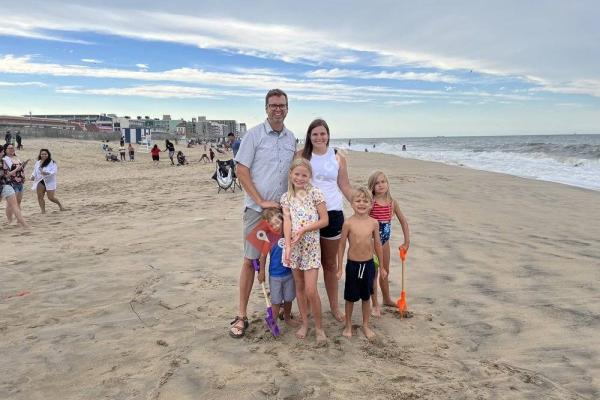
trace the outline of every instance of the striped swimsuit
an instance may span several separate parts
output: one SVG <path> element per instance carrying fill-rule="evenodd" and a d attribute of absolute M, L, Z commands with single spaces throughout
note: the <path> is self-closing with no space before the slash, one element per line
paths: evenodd
<path fill-rule="evenodd" d="M 389 241 L 391 233 L 391 223 L 393 203 L 386 205 L 382 205 L 374 201 L 373 206 L 370 213 L 370 216 L 376 219 L 379 223 L 379 228 L 380 238 L 382 246 Z"/>

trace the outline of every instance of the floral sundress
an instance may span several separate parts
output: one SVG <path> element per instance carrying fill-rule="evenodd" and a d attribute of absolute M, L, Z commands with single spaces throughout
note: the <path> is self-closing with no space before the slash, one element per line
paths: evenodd
<path fill-rule="evenodd" d="M 312 186 L 309 186 L 305 193 L 300 193 L 289 201 L 287 192 L 282 196 L 280 202 L 283 209 L 288 209 L 290 213 L 292 225 L 292 233 L 297 232 L 303 227 L 318 221 L 319 217 L 317 210 L 317 205 L 325 201 L 324 196 L 320 189 Z M 313 230 L 304 234 L 300 240 L 291 247 L 290 265 L 285 265 L 293 269 L 307 270 L 321 267 L 321 262 L 320 239 L 319 230 Z"/>

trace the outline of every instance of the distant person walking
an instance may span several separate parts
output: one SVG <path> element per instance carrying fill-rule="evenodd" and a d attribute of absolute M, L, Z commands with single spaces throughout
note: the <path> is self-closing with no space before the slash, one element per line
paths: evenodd
<path fill-rule="evenodd" d="M 65 210 L 55 194 L 57 186 L 57 175 L 58 167 L 56 162 L 52 160 L 50 151 L 47 149 L 41 149 L 38 156 L 38 160 L 35 165 L 31 178 L 34 182 L 32 188 L 37 194 L 38 201 L 42 214 L 46 213 L 44 196 L 47 194 L 48 199 L 59 206 L 60 212 Z"/>
<path fill-rule="evenodd" d="M 126 161 L 126 149 L 124 145 L 125 144 L 121 145 L 120 146 L 119 151 L 120 157 L 120 161 Z"/>
<path fill-rule="evenodd" d="M 22 142 L 22 138 L 19 131 L 16 132 L 16 136 L 15 138 L 17 146 L 17 150 L 21 150 L 23 149 Z"/>
<path fill-rule="evenodd" d="M 165 141 L 165 151 L 168 151 L 168 155 L 172 165 L 175 165 L 174 159 L 175 155 L 175 148 L 172 142 L 170 142 L 167 138 Z"/>
<path fill-rule="evenodd" d="M 7 144 L 11 143 L 12 137 L 12 133 L 11 135 L 10 131 L 7 131 L 5 135 L 5 144 Z"/>
<path fill-rule="evenodd" d="M 5 175 L 4 170 L 0 174 L 0 200 L 5 199 L 7 204 L 6 209 L 6 213 L 9 225 L 12 221 L 12 217 L 14 216 L 19 224 L 23 227 L 27 228 L 28 226 L 23 217 L 19 206 L 17 202 L 17 197 L 14 189 L 9 182 L 9 178 Z M 0 146 L 0 159 L 5 159 L 5 146 Z M 16 170 L 24 168 L 24 164 L 14 170 Z"/>
<path fill-rule="evenodd" d="M 5 145 L 5 154 L 2 160 L 2 172 L 5 178 L 6 183 L 12 186 L 15 193 L 18 208 L 21 209 L 21 203 L 23 196 L 23 185 L 26 180 L 24 170 L 28 160 L 23 163 L 16 155 L 14 146 L 13 144 Z M 12 209 L 7 207 L 6 212 L 7 218 L 10 224 L 14 216 Z"/>
<path fill-rule="evenodd" d="M 239 149 L 241 141 L 239 139 L 235 139 L 235 137 L 234 133 L 229 133 L 228 136 L 228 138 L 230 142 L 229 144 L 231 148 L 233 153 L 233 157 L 235 158 Z"/>
<path fill-rule="evenodd" d="M 157 166 L 159 165 L 160 159 L 159 155 L 161 151 L 158 147 L 157 143 L 156 145 L 155 143 L 154 145 L 150 151 L 150 152 L 154 165 Z"/>
<path fill-rule="evenodd" d="M 129 161 L 134 161 L 135 156 L 135 152 L 134 148 L 130 142 L 128 146 Z"/>
<path fill-rule="evenodd" d="M 215 154 L 212 148 L 212 146 L 209 150 L 210 161 L 213 162 L 214 160 Z"/>

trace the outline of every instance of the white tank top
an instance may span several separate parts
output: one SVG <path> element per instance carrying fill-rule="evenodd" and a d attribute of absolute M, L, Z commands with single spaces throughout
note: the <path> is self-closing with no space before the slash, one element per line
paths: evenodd
<path fill-rule="evenodd" d="M 339 211 L 343 211 L 343 198 L 337 182 L 339 167 L 333 147 L 329 147 L 326 153 L 322 155 L 312 153 L 311 159 L 310 161 L 313 172 L 312 182 L 314 186 L 320 189 L 324 194 L 327 207 L 327 211 L 331 211 L 335 210 Z"/>

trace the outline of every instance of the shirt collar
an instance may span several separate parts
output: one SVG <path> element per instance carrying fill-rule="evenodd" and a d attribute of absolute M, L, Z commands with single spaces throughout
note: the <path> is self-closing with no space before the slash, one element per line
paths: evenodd
<path fill-rule="evenodd" d="M 287 129 L 284 124 L 284 126 L 281 132 L 277 132 L 273 130 L 268 120 L 269 119 L 265 119 L 264 126 L 266 132 L 268 133 L 272 133 L 284 136 L 287 134 Z"/>

